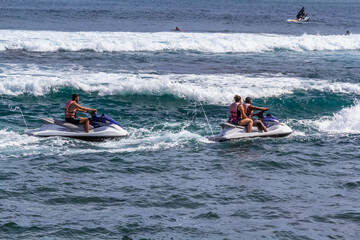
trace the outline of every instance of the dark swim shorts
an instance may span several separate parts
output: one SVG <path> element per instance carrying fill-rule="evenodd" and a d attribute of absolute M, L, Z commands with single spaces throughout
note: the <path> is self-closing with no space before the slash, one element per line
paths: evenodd
<path fill-rule="evenodd" d="M 231 118 L 229 118 L 228 122 L 232 124 L 239 125 L 241 121 L 241 118 L 235 117 Z"/>
<path fill-rule="evenodd" d="M 80 118 L 65 118 L 65 121 L 73 124 L 80 124 Z"/>

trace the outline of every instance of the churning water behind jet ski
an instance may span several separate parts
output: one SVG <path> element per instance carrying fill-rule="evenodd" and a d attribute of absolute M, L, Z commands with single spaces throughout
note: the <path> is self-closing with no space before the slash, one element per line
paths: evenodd
<path fill-rule="evenodd" d="M 246 126 L 241 126 L 228 123 L 221 123 L 220 125 L 222 129 L 220 133 L 216 135 L 208 137 L 209 140 L 216 141 L 226 141 L 236 139 L 250 138 L 261 137 L 283 137 L 288 135 L 293 132 L 291 128 L 277 118 L 269 114 L 265 117 L 261 118 L 261 122 L 262 121 L 266 127 L 268 131 L 266 132 L 260 130 L 256 127 L 253 127 L 251 133 L 247 133 Z"/>
<path fill-rule="evenodd" d="M 28 131 L 27 134 L 31 136 L 44 137 L 50 137 L 55 136 L 68 137 L 85 140 L 94 141 L 100 141 L 108 139 L 116 139 L 126 137 L 128 136 L 128 132 L 118 123 L 107 115 L 106 114 L 98 115 L 93 114 L 90 120 L 90 129 L 89 133 L 85 132 L 85 125 L 83 124 L 76 125 L 62 120 L 56 120 L 49 118 L 42 118 L 44 124 L 40 128 Z"/>

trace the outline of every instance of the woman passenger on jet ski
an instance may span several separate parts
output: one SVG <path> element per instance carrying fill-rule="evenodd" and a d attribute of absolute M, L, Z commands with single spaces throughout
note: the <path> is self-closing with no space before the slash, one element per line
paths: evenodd
<path fill-rule="evenodd" d="M 88 118 L 76 117 L 76 111 L 85 112 L 95 112 L 98 110 L 83 107 L 78 104 L 79 100 L 79 98 L 78 94 L 73 94 L 72 96 L 72 100 L 68 100 L 65 105 L 65 121 L 75 124 L 85 124 L 85 130 L 88 134 L 89 130 L 89 120 Z"/>
<path fill-rule="evenodd" d="M 263 112 L 268 110 L 269 108 L 262 107 L 258 107 L 251 105 L 251 99 L 250 97 L 246 97 L 245 102 L 243 105 L 244 111 L 245 113 L 249 118 L 253 120 L 254 127 L 255 126 L 256 126 L 261 130 L 265 132 L 267 132 L 267 130 L 263 123 L 259 120 L 255 120 L 251 118 L 253 118 L 253 115 L 256 115 L 260 118 L 263 118 L 259 116 L 261 114 L 261 116 Z M 254 109 L 255 110 L 259 110 L 261 112 L 257 113 L 258 114 L 253 114 Z"/>
<path fill-rule="evenodd" d="M 229 110 L 230 115 L 229 118 L 228 122 L 232 124 L 234 124 L 242 126 L 247 126 L 247 132 L 250 133 L 252 129 L 253 124 L 253 120 L 247 117 L 247 115 L 245 114 L 243 106 L 241 104 L 241 98 L 239 95 L 235 95 L 234 98 L 235 102 L 230 105 Z"/>

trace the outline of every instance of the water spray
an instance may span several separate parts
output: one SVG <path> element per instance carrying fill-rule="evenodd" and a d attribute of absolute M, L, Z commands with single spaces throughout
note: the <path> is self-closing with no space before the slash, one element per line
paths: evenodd
<path fill-rule="evenodd" d="M 20 107 L 16 106 L 13 108 L 10 106 L 9 107 L 11 111 L 14 111 L 19 110 L 21 114 L 24 121 L 25 127 L 26 125 L 26 130 L 28 130 L 28 127 L 24 116 L 22 111 Z"/>
<path fill-rule="evenodd" d="M 201 107 L 203 112 L 208 124 L 212 134 L 213 137 L 214 135 L 214 134 L 211 126 L 209 122 L 208 118 L 204 109 L 203 106 L 199 100 L 199 103 Z"/>

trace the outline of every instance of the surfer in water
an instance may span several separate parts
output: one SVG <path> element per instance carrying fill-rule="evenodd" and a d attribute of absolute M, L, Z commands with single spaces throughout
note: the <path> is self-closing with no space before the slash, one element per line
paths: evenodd
<path fill-rule="evenodd" d="M 180 28 L 176 26 L 176 28 L 174 29 L 170 29 L 173 31 L 181 31 L 183 30 L 179 29 Z"/>
<path fill-rule="evenodd" d="M 304 11 L 304 7 L 302 7 L 302 8 L 298 13 L 296 16 L 297 20 L 300 20 L 305 18 L 306 16 L 305 12 Z"/>

